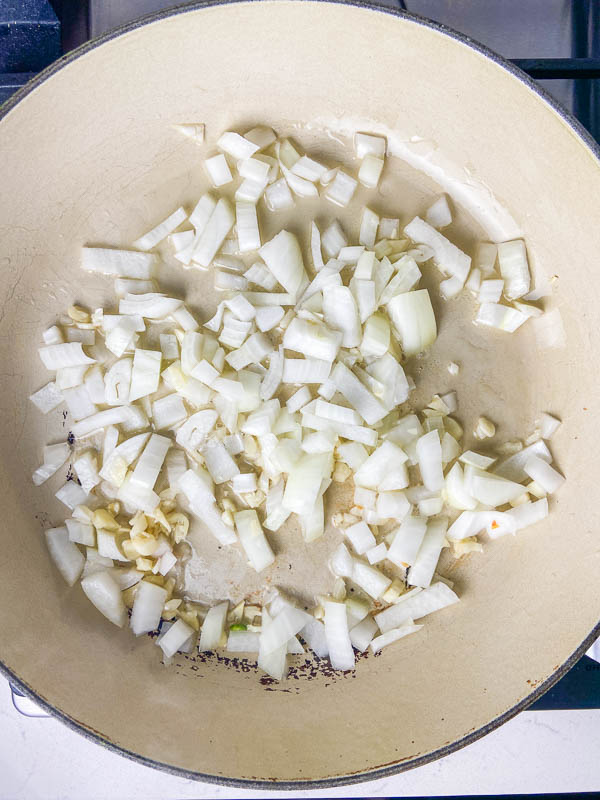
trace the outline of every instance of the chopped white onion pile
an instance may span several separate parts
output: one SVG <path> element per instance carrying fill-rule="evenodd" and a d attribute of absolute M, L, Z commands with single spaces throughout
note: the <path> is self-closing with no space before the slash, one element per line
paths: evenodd
<path fill-rule="evenodd" d="M 85 594 L 106 618 L 121 628 L 128 619 L 135 636 L 163 627 L 157 641 L 167 662 L 179 651 L 226 649 L 257 654 L 259 666 L 277 680 L 285 676 L 288 653 L 303 653 L 302 640 L 336 669 L 353 669 L 356 650 L 376 652 L 422 627 L 416 621 L 459 600 L 436 570 L 442 549 L 451 546 L 454 556 L 481 550 L 480 533 L 495 538 L 538 522 L 548 514 L 547 496 L 564 483 L 544 442 L 561 423 L 546 413 L 525 448 L 507 449 L 503 461 L 461 447 L 462 428 L 451 415 L 458 409 L 455 392 L 435 396 L 421 414 L 400 411 L 416 384 L 404 371 L 403 360 L 427 350 L 437 338 L 437 324 L 428 290 L 419 288 L 422 265 L 432 258 L 445 276 L 441 295 L 454 298 L 465 286 L 480 300 L 477 322 L 511 332 L 540 310 L 519 301 L 531 288 L 524 242 L 479 245 L 474 261 L 439 232 L 453 221 L 445 195 L 399 232 L 399 218 L 381 218 L 375 210 L 364 208 L 358 241 L 351 242 L 337 220 L 320 230 L 312 221 L 304 242 L 285 229 L 265 241 L 261 233 L 261 198 L 271 214 L 316 197 L 347 207 L 359 185 L 375 190 L 385 170 L 386 142 L 381 136 L 355 134 L 356 172 L 311 158 L 261 125 L 244 135 L 227 131 L 217 141 L 218 152 L 203 161 L 214 190 L 235 182 L 235 203 L 212 192 L 202 195 L 190 215 L 181 206 L 124 250 L 85 247 L 81 256 L 84 270 L 115 276 L 116 312 L 70 307 L 67 320 L 44 331 L 40 357 L 56 378 L 30 397 L 44 414 L 65 402 L 73 421 L 69 442 L 47 446 L 32 479 L 38 485 L 49 479 L 70 459 L 73 470 L 55 496 L 72 512 L 63 526 L 45 531 L 51 557 L 70 586 L 80 579 Z M 326 526 L 325 497 L 332 483 L 354 482 L 348 509 L 334 512 L 331 522 L 344 537 L 328 564 L 336 580 L 331 595 L 318 597 L 310 614 L 277 591 L 265 591 L 262 606 L 222 602 L 210 609 L 177 596 L 176 569 L 192 516 L 202 522 L 222 547 L 233 547 L 257 573 L 267 571 L 276 559 L 269 537 L 295 514 L 306 543 L 323 536 Z M 223 297 L 213 317 L 201 324 L 181 300 L 161 294 L 153 278 L 159 258 L 152 250 L 167 238 L 176 260 L 189 269 L 210 270 Z M 177 129 L 200 145 L 205 138 L 203 125 L 179 125 Z M 479 439 L 495 435 L 494 425 L 481 416 L 475 432 Z"/>

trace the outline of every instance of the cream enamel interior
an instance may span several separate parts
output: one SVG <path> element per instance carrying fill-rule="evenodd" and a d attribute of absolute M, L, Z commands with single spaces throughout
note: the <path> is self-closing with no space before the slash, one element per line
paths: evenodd
<path fill-rule="evenodd" d="M 398 767 L 454 743 L 506 712 L 552 674 L 580 644 L 600 619 L 597 491 L 598 395 L 597 257 L 600 250 L 600 167 L 596 158 L 562 118 L 522 82 L 467 45 L 411 20 L 349 5 L 268 1 L 199 8 L 140 27 L 78 57 L 25 97 L 0 123 L 3 182 L 0 225 L 1 490 L 3 517 L 0 594 L 0 657 L 26 684 L 84 728 L 141 757 L 218 778 L 299 781 L 350 777 L 382 767 Z M 499 439 L 525 435 L 539 411 L 552 411 L 564 421 L 551 446 L 568 480 L 544 525 L 488 545 L 484 554 L 444 564 L 464 602 L 429 619 L 422 633 L 360 662 L 353 674 L 333 676 L 320 672 L 266 690 L 255 675 L 213 661 L 164 669 L 152 640 L 117 630 L 90 606 L 79 588 L 69 590 L 49 562 L 41 530 L 64 519 L 64 509 L 53 497 L 58 479 L 35 491 L 30 480 L 44 441 L 59 441 L 69 428 L 60 411 L 41 417 L 26 398 L 48 379 L 36 355 L 41 333 L 73 299 L 91 306 L 112 300 L 112 281 L 82 274 L 77 253 L 83 244 L 125 246 L 184 201 L 189 208 L 208 184 L 201 165 L 202 150 L 170 128 L 173 122 L 205 122 L 211 141 L 222 130 L 267 122 L 327 159 L 345 152 L 331 132 L 338 120 L 340 129 L 385 127 L 405 142 L 413 135 L 431 143 L 458 175 L 490 190 L 525 236 L 536 278 L 559 276 L 546 308 L 559 310 L 565 337 L 551 345 L 532 322 L 512 337 L 472 327 L 470 301 L 435 302 L 441 334 L 429 358 L 412 366 L 424 398 L 433 390 L 458 388 L 462 420 L 482 411 L 499 423 Z M 335 541 L 334 533 L 308 550 L 295 529 L 273 536 L 279 559 L 270 579 L 305 596 L 328 584 L 323 555 Z M 438 182 L 399 160 L 390 161 L 374 208 L 407 220 L 441 189 Z M 205 320 L 214 301 L 208 279 L 177 270 L 170 262 L 163 273 L 165 287 L 184 293 Z M 222 558 L 213 570 L 211 544 L 198 546 L 200 563 L 213 572 L 210 592 L 224 597 L 246 589 L 235 576 L 240 557 Z M 451 237 L 466 248 L 483 235 L 480 209 L 459 205 Z M 311 203 L 298 203 L 302 215 L 294 221 L 305 240 Z M 459 378 L 452 380 L 445 369 L 450 358 L 461 363 Z M 351 212 L 340 215 L 351 232 L 358 224 Z"/>

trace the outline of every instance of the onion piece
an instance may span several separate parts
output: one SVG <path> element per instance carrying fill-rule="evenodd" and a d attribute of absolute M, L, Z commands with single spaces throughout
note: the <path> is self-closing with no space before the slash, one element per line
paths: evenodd
<path fill-rule="evenodd" d="M 239 248 L 242 253 L 260 249 L 261 243 L 256 208 L 254 204 L 246 202 L 236 202 L 236 224 L 239 243 Z"/>
<path fill-rule="evenodd" d="M 368 550 L 376 545 L 376 540 L 367 524 L 362 521 L 345 529 L 344 533 L 348 538 L 357 554 L 362 555 Z"/>
<path fill-rule="evenodd" d="M 561 421 L 553 416 L 545 412 L 543 412 L 540 419 L 541 425 L 541 435 L 542 439 L 550 439 L 552 436 L 561 425 Z"/>
<path fill-rule="evenodd" d="M 351 628 L 349 635 L 353 647 L 360 652 L 365 652 L 378 629 L 377 625 L 372 617 L 368 616 Z"/>
<path fill-rule="evenodd" d="M 284 358 L 282 381 L 284 383 L 300 384 L 323 383 L 329 376 L 331 368 L 331 362 L 320 359 L 312 358 L 297 359 L 293 358 Z"/>
<path fill-rule="evenodd" d="M 399 446 L 389 441 L 384 441 L 379 445 L 354 474 L 354 485 L 382 491 L 388 491 L 402 489 L 408 485 L 408 477 L 405 464 L 407 460 L 407 456 Z"/>
<path fill-rule="evenodd" d="M 307 180 L 295 174 L 290 170 L 286 168 L 284 164 L 280 162 L 281 170 L 288 185 L 294 194 L 300 197 L 318 197 L 318 188 L 309 180 Z"/>
<path fill-rule="evenodd" d="M 363 159 L 358 174 L 358 179 L 361 184 L 366 187 L 372 189 L 377 188 L 384 165 L 384 159 L 368 153 Z"/>
<path fill-rule="evenodd" d="M 284 676 L 287 664 L 287 645 L 286 643 L 269 654 L 266 654 L 260 644 L 262 640 L 262 634 L 259 641 L 259 647 L 258 666 L 276 680 L 281 680 Z M 267 633 L 273 622 L 270 615 L 266 609 L 263 609 L 262 616 L 262 629 L 261 633 Z"/>
<path fill-rule="evenodd" d="M 391 584 L 391 579 L 375 568 L 356 559 L 353 564 L 352 581 L 371 597 L 375 600 L 379 600 Z"/>
<path fill-rule="evenodd" d="M 391 606 L 375 616 L 375 621 L 382 633 L 386 632 L 402 625 L 412 619 L 416 620 L 456 603 L 459 599 L 452 589 L 442 582 L 438 581 L 422 591 L 417 589 L 400 598 L 401 602 Z"/>
<path fill-rule="evenodd" d="M 384 647 L 412 633 L 419 631 L 424 626 L 420 625 L 415 625 L 411 619 L 408 623 L 397 628 L 392 629 L 383 634 L 372 639 L 370 643 L 370 649 L 374 654 L 378 652 Z"/>
<path fill-rule="evenodd" d="M 520 496 L 523 492 L 523 486 L 517 483 L 510 481 L 489 473 L 485 473 L 479 474 L 474 474 L 470 482 L 470 492 L 476 500 L 485 505 L 495 507 L 508 503 Z M 467 470 L 472 470 L 472 467 L 467 467 Z"/>
<path fill-rule="evenodd" d="M 344 286 L 323 286 L 323 309 L 325 320 L 328 326 L 342 334 L 341 345 L 349 348 L 359 346 L 361 339 L 361 325 L 355 300 L 349 288 Z M 286 344 L 286 339 L 294 323 L 301 324 L 301 320 L 294 320 L 288 327 L 284 336 L 284 346 L 299 350 L 291 345 Z M 333 360 L 337 351 L 337 347 L 332 359 L 326 357 L 315 352 L 305 353 L 312 356 Z"/>
<path fill-rule="evenodd" d="M 393 265 L 397 271 L 381 291 L 378 297 L 378 305 L 385 305 L 397 295 L 413 290 L 422 277 L 421 272 L 413 258 L 409 256 L 405 256 Z"/>
<path fill-rule="evenodd" d="M 230 630 L 227 638 L 226 650 L 230 652 L 255 653 L 259 653 L 259 642 L 260 634 L 256 632 L 244 630 Z"/>
<path fill-rule="evenodd" d="M 176 130 L 185 136 L 192 139 L 196 144 L 203 144 L 205 137 L 205 125 L 202 123 L 197 123 L 195 124 L 178 124 L 171 126 Z"/>
<path fill-rule="evenodd" d="M 299 410 L 311 400 L 311 396 L 310 391 L 307 386 L 303 386 L 290 396 L 286 402 L 286 406 L 289 412 L 293 413 Z"/>
<path fill-rule="evenodd" d="M 321 244 L 324 251 L 328 258 L 336 258 L 342 248 L 349 243 L 338 221 L 335 219 L 323 233 L 321 237 Z"/>
<path fill-rule="evenodd" d="M 179 481 L 188 469 L 187 458 L 183 451 L 172 448 L 168 451 L 165 461 L 165 466 L 169 487 L 177 493 L 179 490 Z"/>
<path fill-rule="evenodd" d="M 418 586 L 425 589 L 430 586 L 439 558 L 448 526 L 448 520 L 443 517 L 429 520 L 425 534 L 415 560 L 408 573 L 408 584 L 412 586 Z"/>
<path fill-rule="evenodd" d="M 179 480 L 178 485 L 181 492 L 187 497 L 192 513 L 200 519 L 209 529 L 222 546 L 234 543 L 237 539 L 236 535 L 232 528 L 224 523 L 216 508 L 214 494 L 196 471 L 188 470 Z"/>
<path fill-rule="evenodd" d="M 414 564 L 423 541 L 427 528 L 426 520 L 420 517 L 406 517 L 399 527 L 394 532 L 394 537 L 388 550 L 387 559 L 400 567 L 406 567 Z"/>
<path fill-rule="evenodd" d="M 97 470 L 97 460 L 91 451 L 87 451 L 74 460 L 73 467 L 80 483 L 82 490 L 88 495 L 92 490 L 100 481 L 100 477 Z"/>
<path fill-rule="evenodd" d="M 205 195 L 201 196 L 198 202 L 189 218 L 188 222 L 194 226 L 195 234 L 191 242 L 182 250 L 175 254 L 175 258 L 185 265 L 189 265 L 192 258 L 193 254 L 197 247 L 216 206 L 216 201 L 210 193 L 206 193 Z"/>
<path fill-rule="evenodd" d="M 131 476 L 132 483 L 146 490 L 152 490 L 155 484 L 161 469 L 168 450 L 171 445 L 171 440 L 157 434 L 152 434 L 145 447 Z"/>
<path fill-rule="evenodd" d="M 77 506 L 86 504 L 88 499 L 88 495 L 77 482 L 68 480 L 55 494 L 55 497 L 72 510 Z"/>
<path fill-rule="evenodd" d="M 77 544 L 80 544 L 91 547 L 95 547 L 96 539 L 94 528 L 89 522 L 84 522 L 74 518 L 72 519 L 66 519 L 65 524 L 67 528 L 69 536 L 69 540 Z"/>
<path fill-rule="evenodd" d="M 181 397 L 176 394 L 169 394 L 152 403 L 152 416 L 154 424 L 156 430 L 162 430 L 170 428 L 187 419 L 188 415 L 185 405 Z"/>
<path fill-rule="evenodd" d="M 444 478 L 442 464 L 442 454 L 439 434 L 437 430 L 433 430 L 419 438 L 416 447 L 416 452 L 420 470 L 425 486 L 432 491 L 439 491 L 444 484 Z"/>
<path fill-rule="evenodd" d="M 312 260 L 315 271 L 320 271 L 324 265 L 321 248 L 321 235 L 319 230 L 314 221 L 311 224 L 311 238 L 310 243 Z"/>
<path fill-rule="evenodd" d="M 243 160 L 238 163 L 238 172 L 241 177 L 260 182 L 266 179 L 270 172 L 271 166 L 268 162 L 255 157 L 250 157 L 250 158 Z"/>
<path fill-rule="evenodd" d="M 145 580 L 142 580 L 139 584 L 136 591 L 130 621 L 130 625 L 135 636 L 137 636 L 157 629 L 159 625 L 163 608 L 168 596 L 166 590 L 162 587 Z"/>
<path fill-rule="evenodd" d="M 310 615 L 291 605 L 286 603 L 274 617 L 271 623 L 261 632 L 260 639 L 260 646 L 261 652 L 267 655 L 280 648 L 286 646 L 287 642 L 298 634 L 311 620 Z"/>
<path fill-rule="evenodd" d="M 103 404 L 106 402 L 104 378 L 101 367 L 98 364 L 88 369 L 85 373 L 84 383 L 90 399 L 93 404 Z"/>
<path fill-rule="evenodd" d="M 284 316 L 284 309 L 280 306 L 264 306 L 255 310 L 255 316 L 256 324 L 261 332 L 267 332 L 277 326 Z"/>
<path fill-rule="evenodd" d="M 145 251 L 151 250 L 165 238 L 179 227 L 187 218 L 187 213 L 183 207 L 179 207 L 176 211 L 140 238 L 133 242 L 133 247 Z"/>
<path fill-rule="evenodd" d="M 228 131 L 222 134 L 217 141 L 217 146 L 226 153 L 231 156 L 237 161 L 248 159 L 260 149 L 258 145 L 237 133 Z"/>
<path fill-rule="evenodd" d="M 52 445 L 44 447 L 44 457 L 43 464 L 35 470 L 32 477 L 33 483 L 37 486 L 42 484 L 52 476 L 66 461 L 69 457 L 71 452 L 68 443 Z"/>
<path fill-rule="evenodd" d="M 404 229 L 405 234 L 418 244 L 425 244 L 432 248 L 435 261 L 442 272 L 456 278 L 463 286 L 471 267 L 471 258 L 453 244 L 433 227 L 419 217 L 415 217 Z"/>
<path fill-rule="evenodd" d="M 452 222 L 452 216 L 446 195 L 441 195 L 428 209 L 425 217 L 425 221 L 436 229 L 444 228 Z"/>
<path fill-rule="evenodd" d="M 202 449 L 202 454 L 207 468 L 212 478 L 216 484 L 221 484 L 231 479 L 235 476 L 239 474 L 239 468 L 231 456 L 226 449 L 223 443 L 213 440 L 209 440 Z"/>
<path fill-rule="evenodd" d="M 475 321 L 476 323 L 508 332 L 512 333 L 516 330 L 525 322 L 529 319 L 528 315 L 516 309 L 496 303 L 489 303 L 487 302 L 480 305 Z"/>
<path fill-rule="evenodd" d="M 47 414 L 63 402 L 63 396 L 55 382 L 50 382 L 28 397 L 42 413 Z"/>
<path fill-rule="evenodd" d="M 48 550 L 52 559 L 62 576 L 69 586 L 73 586 L 80 576 L 84 566 L 85 561 L 84 557 L 78 547 L 74 543 L 69 540 L 68 532 L 66 527 L 46 529 L 45 536 Z"/>
<path fill-rule="evenodd" d="M 231 229 L 235 222 L 235 216 L 230 203 L 224 198 L 220 198 L 217 203 L 192 253 L 191 259 L 201 266 L 208 267 Z"/>
<path fill-rule="evenodd" d="M 527 477 L 524 467 L 531 455 L 537 456 L 548 463 L 552 461 L 551 453 L 545 443 L 541 439 L 502 461 L 494 470 L 495 474 L 506 479 L 517 482 L 525 481 Z"/>
<path fill-rule="evenodd" d="M 332 182 L 327 186 L 324 197 L 339 206 L 346 207 L 351 200 L 359 183 L 341 170 L 338 170 Z"/>
<path fill-rule="evenodd" d="M 565 481 L 564 477 L 550 466 L 545 460 L 535 455 L 530 455 L 523 467 L 525 473 L 548 493 L 553 493 L 559 489 Z"/>
<path fill-rule="evenodd" d="M 302 427 L 306 427 L 316 430 L 324 430 L 333 432 L 350 441 L 359 443 L 373 447 L 377 441 L 377 432 L 372 429 L 364 427 L 337 423 L 332 420 L 327 420 L 307 412 L 303 408 L 302 413 Z"/>
<path fill-rule="evenodd" d="M 424 289 L 396 295 L 387 305 L 387 310 L 393 325 L 399 337 L 404 353 L 408 356 L 415 355 L 427 349 L 435 340 L 437 336 L 437 329 L 436 322 L 428 291 Z"/>
<path fill-rule="evenodd" d="M 515 526 L 515 530 L 517 531 L 534 524 L 544 519 L 548 516 L 548 503 L 547 498 L 542 498 L 534 502 L 523 504 L 506 512 L 512 519 Z M 496 534 L 497 529 L 490 528 L 488 532 L 491 538 L 496 538 Z"/>
<path fill-rule="evenodd" d="M 235 526 L 241 543 L 251 565 L 259 573 L 275 561 L 275 557 L 261 526 L 255 510 L 251 509 L 234 513 Z"/>
<path fill-rule="evenodd" d="M 153 393 L 157 390 L 160 378 L 160 370 L 162 355 L 160 351 L 156 351 L 136 349 L 134 354 L 129 395 L 129 403 Z"/>
<path fill-rule="evenodd" d="M 244 138 L 257 146 L 259 151 L 265 149 L 275 142 L 277 137 L 274 131 L 268 126 L 259 125 L 244 134 Z"/>
<path fill-rule="evenodd" d="M 45 345 L 59 344 L 64 342 L 64 336 L 62 332 L 58 327 L 59 326 L 54 325 L 46 330 L 42 335 L 43 340 Z"/>
<path fill-rule="evenodd" d="M 114 284 L 115 294 L 119 297 L 125 296 L 127 294 L 141 294 L 155 292 L 157 288 L 155 282 L 152 280 L 145 280 L 122 278 L 116 278 Z"/>
<path fill-rule="evenodd" d="M 262 381 L 259 395 L 261 400 L 267 400 L 271 399 L 279 387 L 282 380 L 283 374 L 284 359 L 283 352 L 283 346 L 280 346 L 278 350 L 272 352 L 270 356 L 269 368 Z"/>
<path fill-rule="evenodd" d="M 331 474 L 332 462 L 331 454 L 305 454 L 299 460 L 288 476 L 282 501 L 282 505 L 289 511 L 301 514 L 308 508 L 313 508 L 317 499 L 323 478 Z"/>
<path fill-rule="evenodd" d="M 183 619 L 178 619 L 168 630 L 164 635 L 160 636 L 157 642 L 161 648 L 165 656 L 169 658 L 175 655 L 195 633 L 194 629 L 185 623 Z"/>
<path fill-rule="evenodd" d="M 170 298 L 160 293 L 151 293 L 140 295 L 127 295 L 119 301 L 119 313 L 125 315 L 133 315 L 155 320 L 163 319 L 174 313 L 182 304 L 182 301 L 175 298 Z"/>
<path fill-rule="evenodd" d="M 334 368 L 331 376 L 338 390 L 369 425 L 373 425 L 386 415 L 386 410 L 377 399 L 346 366 L 338 362 Z"/>
<path fill-rule="evenodd" d="M 469 450 L 462 453 L 459 457 L 459 461 L 478 468 L 484 470 L 493 465 L 497 459 L 474 452 L 474 451 Z"/>
<path fill-rule="evenodd" d="M 267 208 L 273 212 L 290 208 L 294 206 L 294 200 L 288 184 L 284 178 L 280 178 L 266 188 L 264 194 Z"/>
<path fill-rule="evenodd" d="M 354 138 L 354 147 L 356 155 L 360 160 L 369 155 L 374 155 L 381 158 L 385 156 L 386 152 L 386 138 L 362 133 L 355 133 Z"/>
<path fill-rule="evenodd" d="M 328 601 L 324 603 L 325 615 L 325 636 L 331 665 L 334 669 L 349 670 L 354 668 L 355 660 L 348 629 L 346 606 L 342 603 Z"/>
<path fill-rule="evenodd" d="M 179 359 L 179 345 L 176 336 L 172 334 L 160 334 L 159 340 L 160 342 L 160 346 L 163 358 L 167 361 L 173 361 Z"/>
<path fill-rule="evenodd" d="M 291 171 L 293 174 L 312 182 L 318 181 L 327 171 L 327 167 L 312 159 L 307 156 L 303 156 L 298 159 L 292 167 Z"/>
<path fill-rule="evenodd" d="M 50 370 L 56 370 L 68 367 L 94 364 L 95 360 L 84 353 L 81 343 L 77 342 L 71 342 L 46 346 L 38 350 L 41 359 L 45 367 Z"/>
<path fill-rule="evenodd" d="M 171 315 L 172 318 L 185 332 L 198 331 L 199 325 L 193 314 L 183 305 L 177 308 Z"/>
<path fill-rule="evenodd" d="M 260 248 L 259 253 L 270 271 L 276 279 L 292 297 L 296 297 L 308 282 L 303 262 L 301 250 L 297 239 L 294 235 L 283 230 Z M 284 305 L 278 302 L 274 305 Z M 248 301 L 252 302 L 249 296 Z"/>
<path fill-rule="evenodd" d="M 95 572 L 84 577 L 81 582 L 81 587 L 88 598 L 97 609 L 111 622 L 122 629 L 127 620 L 127 610 L 123 602 L 121 589 L 112 576 L 107 572 Z"/>
<path fill-rule="evenodd" d="M 498 303 L 501 297 L 504 286 L 504 280 L 494 280 L 488 279 L 482 281 L 479 288 L 478 297 L 478 301 L 480 304 L 487 303 Z"/>
<path fill-rule="evenodd" d="M 106 404 L 111 406 L 127 404 L 130 400 L 130 391 L 132 368 L 133 361 L 130 357 L 118 359 L 108 371 L 104 379 L 105 395 L 105 400 Z"/>
<path fill-rule="evenodd" d="M 203 622 L 200 637 L 198 648 L 200 652 L 214 650 L 221 646 L 224 637 L 226 621 L 229 605 L 227 600 L 210 608 Z"/>
<path fill-rule="evenodd" d="M 136 316 L 122 316 L 117 324 L 105 337 L 105 345 L 118 359 L 128 350 L 132 349 L 137 338 L 136 330 L 137 326 Z"/>
<path fill-rule="evenodd" d="M 529 293 L 531 281 L 525 244 L 521 239 L 497 244 L 497 251 L 500 274 L 504 281 L 504 293 L 507 299 L 514 300 Z"/>
<path fill-rule="evenodd" d="M 477 507 L 477 502 L 467 491 L 464 484 L 464 480 L 463 471 L 459 463 L 455 463 L 447 474 L 445 481 L 445 494 L 448 504 L 454 508 L 460 510 L 473 510 Z"/>
<path fill-rule="evenodd" d="M 157 259 L 154 254 L 144 253 L 133 251 L 103 248 L 83 247 L 81 267 L 88 272 L 98 272 L 103 274 L 136 279 L 151 279 Z"/>
<path fill-rule="evenodd" d="M 311 618 L 299 633 L 318 658 L 323 658 L 328 656 L 329 651 L 325 631 L 324 624 L 318 620 Z"/>
<path fill-rule="evenodd" d="M 204 166 L 214 187 L 220 187 L 229 183 L 233 180 L 233 176 L 226 158 L 222 153 L 204 160 Z"/>

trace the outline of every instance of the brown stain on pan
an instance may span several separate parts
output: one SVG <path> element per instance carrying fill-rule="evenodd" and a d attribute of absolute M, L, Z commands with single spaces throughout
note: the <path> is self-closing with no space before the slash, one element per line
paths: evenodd
<path fill-rule="evenodd" d="M 356 670 L 341 671 L 333 669 L 328 658 L 321 658 L 312 653 L 304 655 L 292 655 L 293 661 L 289 665 L 287 674 L 283 681 L 278 681 L 262 673 L 256 660 L 248 657 L 223 655 L 215 651 L 200 651 L 194 654 L 187 654 L 179 653 L 177 659 L 172 665 L 180 670 L 179 675 L 192 675 L 199 678 L 206 677 L 200 665 L 209 664 L 216 664 L 220 667 L 241 673 L 261 675 L 258 680 L 260 685 L 267 691 L 277 691 L 286 693 L 297 692 L 301 689 L 296 685 L 290 686 L 290 681 L 306 682 L 321 678 L 325 678 L 332 682 L 343 680 L 356 678 Z M 367 652 L 361 653 L 355 651 L 356 662 L 379 657 L 381 652 L 374 654 Z"/>

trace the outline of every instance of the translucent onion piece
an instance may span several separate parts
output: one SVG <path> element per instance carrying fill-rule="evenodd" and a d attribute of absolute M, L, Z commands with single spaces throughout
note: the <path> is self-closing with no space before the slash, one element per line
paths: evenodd
<path fill-rule="evenodd" d="M 167 598 L 167 591 L 162 587 L 145 580 L 142 580 L 139 584 L 136 591 L 130 621 L 130 625 L 134 635 L 138 636 L 157 629 L 160 623 L 163 608 Z"/>
<path fill-rule="evenodd" d="M 119 627 L 123 627 L 127 620 L 127 610 L 123 602 L 121 589 L 112 576 L 107 572 L 95 572 L 84 577 L 81 582 L 81 587 L 88 598 L 99 611 L 111 622 Z"/>
<path fill-rule="evenodd" d="M 396 295 L 387 305 L 387 310 L 401 343 L 404 353 L 408 356 L 415 355 L 427 349 L 435 340 L 437 336 L 437 329 L 436 322 L 428 291 L 424 290 L 418 290 Z"/>
<path fill-rule="evenodd" d="M 151 230 L 133 243 L 133 247 L 145 251 L 151 250 L 165 238 L 179 227 L 187 218 L 187 214 L 182 206 L 177 209 L 177 210 Z"/>
<path fill-rule="evenodd" d="M 70 541 L 66 526 L 46 530 L 45 535 L 47 546 L 52 559 L 65 581 L 72 587 L 80 576 L 84 566 L 85 560 L 77 545 Z"/>
<path fill-rule="evenodd" d="M 529 292 L 531 280 L 527 258 L 525 244 L 521 239 L 498 244 L 497 249 L 500 274 L 504 281 L 504 293 L 508 300 L 513 300 L 523 296 Z"/>
<path fill-rule="evenodd" d="M 325 612 L 325 636 L 331 664 L 334 669 L 349 670 L 354 668 L 355 660 L 348 629 L 347 617 L 345 604 L 328 601 L 324 604 Z"/>
<path fill-rule="evenodd" d="M 471 266 L 471 259 L 437 230 L 419 217 L 415 217 L 404 229 L 405 234 L 418 244 L 425 244 L 432 248 L 435 260 L 441 271 L 457 279 L 463 285 L 469 273 Z"/>
<path fill-rule="evenodd" d="M 113 249 L 84 247 L 82 251 L 82 267 L 85 271 L 136 279 L 151 279 L 157 260 L 155 254 L 143 253 L 133 251 Z"/>

